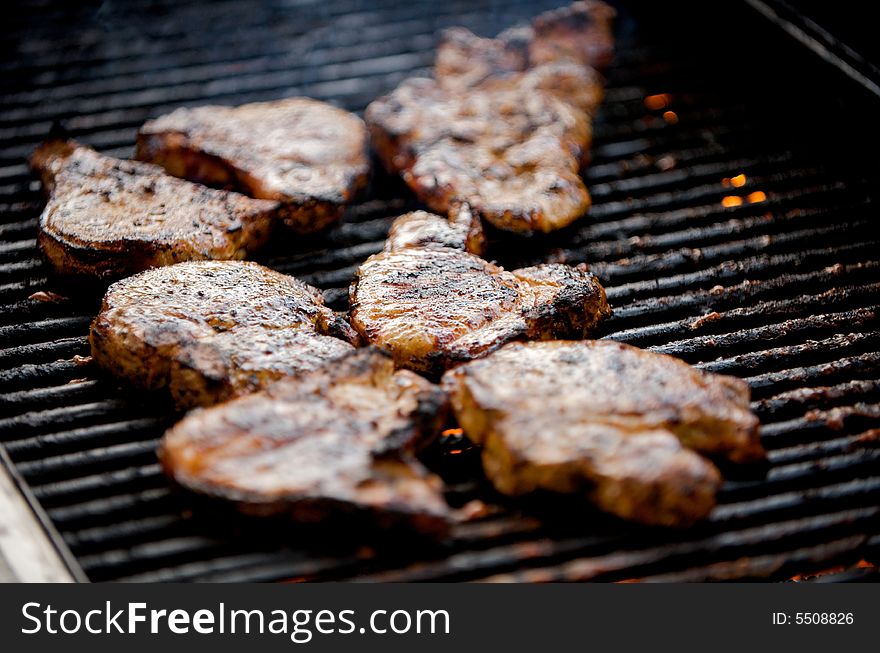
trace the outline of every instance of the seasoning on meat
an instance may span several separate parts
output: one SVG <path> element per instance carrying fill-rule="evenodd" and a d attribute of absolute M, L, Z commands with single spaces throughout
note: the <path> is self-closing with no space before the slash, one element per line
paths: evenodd
<path fill-rule="evenodd" d="M 350 290 L 351 322 L 365 340 L 391 353 L 398 366 L 435 375 L 454 365 L 483 356 L 512 340 L 546 339 L 560 337 L 585 337 L 610 310 L 602 286 L 585 268 L 556 264 L 548 264 L 508 271 L 466 251 L 466 241 L 462 236 L 456 241 L 433 238 L 437 232 L 450 229 L 446 219 L 435 215 L 420 213 L 402 216 L 394 223 L 385 251 L 370 257 L 359 269 Z M 467 212 L 458 210 L 456 228 L 466 231 Z M 422 239 L 416 237 L 416 224 L 428 235 Z"/>
<path fill-rule="evenodd" d="M 195 492 L 233 502 L 243 513 L 262 516 L 282 515 L 299 522 L 315 522 L 342 515 L 364 514 L 379 528 L 403 524 L 416 531 L 438 535 L 445 533 L 454 514 L 443 498 L 441 480 L 426 470 L 414 454 L 440 431 L 447 412 L 447 400 L 441 388 L 408 371 L 395 372 L 391 359 L 372 348 L 358 351 L 329 366 L 291 380 L 281 381 L 258 393 L 206 409 L 194 411 L 166 433 L 160 446 L 160 458 L 167 472 L 178 484 Z"/>
<path fill-rule="evenodd" d="M 749 409 L 749 387 L 739 379 L 702 372 L 673 357 L 652 353 L 611 341 L 512 343 L 483 359 L 448 371 L 442 380 L 459 422 L 470 440 L 481 446 L 484 471 L 497 489 L 506 495 L 521 495 L 537 490 L 586 494 L 599 508 L 622 517 L 652 524 L 684 525 L 704 517 L 711 511 L 721 479 L 719 472 L 701 453 L 740 462 L 760 460 L 764 455 L 759 439 L 759 421 Z"/>
<path fill-rule="evenodd" d="M 250 262 L 191 262 L 150 270 L 111 285 L 104 298 L 102 308 L 92 325 L 90 337 L 92 356 L 98 365 L 148 390 L 167 387 L 179 408 L 209 405 L 257 390 L 276 380 L 317 368 L 350 352 L 358 338 L 346 321 L 324 306 L 320 291 L 295 279 Z"/>
<path fill-rule="evenodd" d="M 39 221 L 39 245 L 50 263 L 59 274 L 89 276 L 109 279 L 121 277 L 154 267 L 190 260 L 219 259 L 240 259 L 267 242 L 277 207 L 275 202 L 253 199 L 234 193 L 211 189 L 172 177 L 158 166 L 108 157 L 72 141 L 50 141 L 39 147 L 31 158 L 31 164 L 41 175 L 49 199 Z"/>
<path fill-rule="evenodd" d="M 478 217 L 502 229 L 519 232 L 549 232 L 568 225 L 582 215 L 590 205 L 590 196 L 578 172 L 591 142 L 591 125 L 586 113 L 552 95 L 531 89 L 523 76 L 463 93 L 447 89 L 433 79 L 408 79 L 389 95 L 372 102 L 365 114 L 376 151 L 387 169 L 400 174 L 417 196 L 434 211 L 446 214 L 455 206 L 466 202 Z"/>
<path fill-rule="evenodd" d="M 495 89 L 517 86 L 524 92 L 542 92 L 556 97 L 593 116 L 604 98 L 604 80 L 594 67 L 571 58 L 562 58 L 539 63 L 530 63 L 521 40 L 500 35 L 494 39 L 482 38 L 463 28 L 453 28 L 444 32 L 438 50 L 434 71 L 435 80 L 446 90 L 462 94 L 476 88 Z"/>
<path fill-rule="evenodd" d="M 180 109 L 146 123 L 139 132 L 137 158 L 162 165 L 173 175 L 219 187 L 228 187 L 252 197 L 281 201 L 280 214 L 289 227 L 302 234 L 317 231 L 339 219 L 345 206 L 367 182 L 370 170 L 367 133 L 362 120 L 353 114 L 325 103 L 305 98 L 291 98 L 278 101 L 248 104 L 236 107 L 208 106 Z"/>
<path fill-rule="evenodd" d="M 613 21 L 616 11 L 605 3 L 594 0 L 583 0 L 536 16 L 530 25 L 519 25 L 504 31 L 495 38 L 480 37 L 463 27 L 449 28 L 442 33 L 435 63 L 435 76 L 460 88 L 473 88 L 491 79 L 504 78 L 537 66 L 567 62 L 602 71 L 612 62 L 614 50 Z"/>

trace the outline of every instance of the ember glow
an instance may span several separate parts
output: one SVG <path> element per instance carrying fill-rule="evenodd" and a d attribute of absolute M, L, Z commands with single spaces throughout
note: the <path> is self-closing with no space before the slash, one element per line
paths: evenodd
<path fill-rule="evenodd" d="M 679 120 L 678 116 L 675 112 L 671 111 L 665 111 L 663 114 L 663 119 L 669 124 L 677 124 Z"/>
<path fill-rule="evenodd" d="M 463 435 L 463 429 L 459 428 L 451 428 L 453 429 L 448 429 L 441 432 L 442 437 L 459 436 Z"/>
<path fill-rule="evenodd" d="M 647 108 L 651 110 L 661 110 L 671 105 L 672 97 L 668 94 L 662 93 L 645 97 L 644 103 Z"/>
<path fill-rule="evenodd" d="M 751 203 L 757 203 L 765 201 L 767 199 L 767 195 L 762 191 L 755 191 L 747 196 L 748 201 Z"/>
<path fill-rule="evenodd" d="M 739 206 L 743 204 L 743 200 L 742 197 L 736 196 L 730 195 L 732 196 L 725 196 L 721 202 L 723 207 L 727 208 Z"/>
<path fill-rule="evenodd" d="M 740 174 L 730 177 L 726 177 L 722 179 L 722 185 L 726 187 L 732 187 L 739 188 L 745 185 L 747 181 L 747 176 L 741 172 Z"/>
<path fill-rule="evenodd" d="M 788 579 L 795 582 L 807 581 L 829 575 L 844 573 L 849 569 L 843 565 L 839 565 L 830 568 L 811 573 L 797 574 Z M 855 564 L 853 568 L 858 569 L 877 569 L 876 565 L 862 558 Z"/>

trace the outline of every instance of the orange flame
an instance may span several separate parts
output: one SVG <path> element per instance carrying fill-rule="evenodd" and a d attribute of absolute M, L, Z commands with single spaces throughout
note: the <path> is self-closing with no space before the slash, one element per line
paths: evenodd
<path fill-rule="evenodd" d="M 722 179 L 722 185 L 726 187 L 734 187 L 739 188 L 745 185 L 747 181 L 747 176 L 741 172 L 740 174 L 730 177 L 726 177 Z"/>
<path fill-rule="evenodd" d="M 766 193 L 762 191 L 755 191 L 747 196 L 748 201 L 751 203 L 757 203 L 761 202 L 766 201 L 767 197 Z"/>
<path fill-rule="evenodd" d="M 723 207 L 727 208 L 739 206 L 743 204 L 743 199 L 738 196 L 734 196 L 725 196 L 721 202 Z"/>
<path fill-rule="evenodd" d="M 646 96 L 643 102 L 647 108 L 651 110 L 659 110 L 668 107 L 671 103 L 672 99 L 670 95 L 665 93 Z"/>
<path fill-rule="evenodd" d="M 451 428 L 453 429 L 448 429 L 441 432 L 442 436 L 446 437 L 450 436 L 463 435 L 463 429 L 459 428 Z"/>

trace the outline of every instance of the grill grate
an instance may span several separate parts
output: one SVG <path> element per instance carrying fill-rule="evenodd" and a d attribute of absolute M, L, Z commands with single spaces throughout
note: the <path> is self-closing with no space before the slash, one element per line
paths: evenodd
<path fill-rule="evenodd" d="M 545 238 L 521 239 L 495 234 L 492 252 L 506 266 L 546 261 L 587 262 L 605 283 L 616 314 L 604 327 L 605 336 L 681 357 L 706 369 L 742 376 L 750 383 L 771 460 L 766 476 L 731 473 L 710 521 L 681 532 L 627 526 L 572 505 L 539 520 L 530 506 L 501 506 L 476 521 L 459 526 L 445 543 L 389 551 L 377 546 L 334 551 L 302 541 L 305 533 L 276 534 L 213 519 L 170 490 L 154 457 L 156 440 L 175 417 L 161 399 L 140 395 L 98 374 L 88 359 L 87 327 L 101 292 L 70 288 L 50 279 L 36 249 L 35 230 L 42 199 L 22 160 L 58 121 L 73 135 L 113 155 L 130 155 L 136 128 L 147 118 L 183 104 L 252 101 L 306 93 L 360 111 L 368 101 L 431 63 L 436 29 L 461 23 L 489 35 L 556 4 L 552 1 L 368 2 L 193 2 L 179 1 L 71 6 L 43 1 L 15 13 L 0 82 L 0 214 L 0 441 L 90 580 L 572 580 L 781 578 L 877 558 L 880 551 L 880 334 L 877 317 L 880 279 L 873 176 L 828 154 L 813 123 L 807 148 L 791 88 L 761 82 L 767 64 L 759 47 L 750 60 L 744 44 L 713 47 L 707 39 L 682 38 L 656 8 L 636 7 L 620 12 L 620 57 L 609 74 L 608 100 L 596 126 L 593 166 L 585 173 L 596 205 L 583 223 Z M 334 309 L 346 308 L 346 288 L 359 262 L 379 250 L 392 218 L 416 205 L 400 183 L 379 174 L 369 199 L 349 210 L 343 224 L 324 235 L 276 243 L 263 262 L 322 288 Z M 450 501 L 491 496 L 473 473 L 474 451 L 455 456 L 439 446 L 431 460 L 450 481 Z M 803 87 L 813 112 L 839 123 L 840 106 L 811 97 Z M 673 115 L 645 108 L 646 95 L 671 93 Z M 762 27 L 746 14 L 741 17 L 756 43 Z M 832 96 L 837 88 L 833 80 L 819 84 Z M 798 67 L 814 64 L 793 52 Z M 823 72 L 809 69 L 814 87 Z M 729 182 L 744 174 L 744 186 Z"/>

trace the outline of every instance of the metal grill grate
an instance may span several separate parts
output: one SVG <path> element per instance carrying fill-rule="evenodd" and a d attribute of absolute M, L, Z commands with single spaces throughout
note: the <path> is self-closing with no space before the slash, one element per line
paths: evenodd
<path fill-rule="evenodd" d="M 880 547 L 880 365 L 878 319 L 880 273 L 874 180 L 866 170 L 855 172 L 818 143 L 821 124 L 804 131 L 789 87 L 764 77 L 760 47 L 751 59 L 747 45 L 760 42 L 755 16 L 743 15 L 750 35 L 731 62 L 704 23 L 705 39 L 674 29 L 675 17 L 641 7 L 621 14 L 619 58 L 609 75 L 608 100 L 597 123 L 593 165 L 585 174 L 596 203 L 589 218 L 560 234 L 525 240 L 496 235 L 491 251 L 504 265 L 587 261 L 605 283 L 616 314 L 604 327 L 604 336 L 677 355 L 704 368 L 748 379 L 771 459 L 768 473 L 728 479 L 711 520 L 684 532 L 628 526 L 572 506 L 538 520 L 529 507 L 507 506 L 457 529 L 446 543 L 388 550 L 380 547 L 332 550 L 300 541 L 304 533 L 276 534 L 215 520 L 170 491 L 154 456 L 155 443 L 174 415 L 160 399 L 138 395 L 99 375 L 86 359 L 88 325 L 101 295 L 50 281 L 36 249 L 35 230 L 42 199 L 22 160 L 58 121 L 73 135 L 111 154 L 127 156 L 142 120 L 183 104 L 252 101 L 305 93 L 358 111 L 398 81 L 430 65 L 437 28 L 461 24 L 488 35 L 559 3 L 551 1 L 371 2 L 175 2 L 82 5 L 36 1 L 14 13 L 0 79 L 0 303 L 0 441 L 89 578 L 99 580 L 455 579 L 573 580 L 778 578 L 877 558 Z M 322 236 L 276 243 L 263 262 L 322 288 L 330 305 L 344 310 L 347 286 L 359 262 L 379 249 L 392 218 L 415 204 L 400 184 L 379 174 L 369 199 L 349 211 L 343 224 Z M 440 446 L 431 459 L 450 480 L 451 501 L 487 495 L 474 473 L 474 452 L 454 456 Z M 801 89 L 829 126 L 840 122 L 840 107 Z M 661 92 L 672 95 L 668 108 L 648 109 L 644 98 Z M 804 54 L 778 64 L 815 65 Z M 838 88 L 823 80 L 829 99 Z M 824 72 L 809 70 L 816 84 Z"/>

